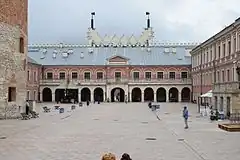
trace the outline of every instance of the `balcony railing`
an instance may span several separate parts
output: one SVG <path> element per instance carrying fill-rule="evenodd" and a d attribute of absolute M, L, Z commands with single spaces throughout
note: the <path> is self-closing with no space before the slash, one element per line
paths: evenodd
<path fill-rule="evenodd" d="M 216 93 L 236 93 L 240 92 L 239 85 L 240 87 L 239 82 L 235 81 L 236 82 L 229 82 L 219 83 L 215 83 L 214 86 L 213 92 Z"/>
<path fill-rule="evenodd" d="M 187 84 L 191 85 L 192 84 L 192 80 L 190 78 L 182 79 L 134 79 L 118 78 L 114 79 L 114 78 L 112 79 L 87 79 L 83 80 L 73 79 L 68 81 L 67 79 L 44 79 L 40 80 L 40 84 L 43 85 L 104 85 L 107 83 L 115 83 L 119 84 L 119 83 L 138 84 Z"/>

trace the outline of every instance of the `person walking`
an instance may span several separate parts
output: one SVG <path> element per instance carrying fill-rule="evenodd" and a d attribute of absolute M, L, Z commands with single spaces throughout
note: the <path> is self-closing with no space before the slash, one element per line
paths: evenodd
<path fill-rule="evenodd" d="M 185 129 L 188 129 L 189 128 L 188 123 L 188 116 L 189 118 L 188 110 L 186 106 L 184 106 L 183 112 L 183 116 L 185 124 Z"/>

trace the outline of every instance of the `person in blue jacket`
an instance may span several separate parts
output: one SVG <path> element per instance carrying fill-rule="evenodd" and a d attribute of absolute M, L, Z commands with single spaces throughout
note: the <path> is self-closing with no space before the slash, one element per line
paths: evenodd
<path fill-rule="evenodd" d="M 189 118 L 188 110 L 186 106 L 184 106 L 183 112 L 183 116 L 185 124 L 185 129 L 188 129 L 189 128 L 188 123 L 188 116 Z"/>

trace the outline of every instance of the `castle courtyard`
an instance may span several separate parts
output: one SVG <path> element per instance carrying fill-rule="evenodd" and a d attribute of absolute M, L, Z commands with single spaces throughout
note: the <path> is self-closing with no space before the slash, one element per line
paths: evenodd
<path fill-rule="evenodd" d="M 15 159 L 22 160 L 100 160 L 101 155 L 106 152 L 112 152 L 119 158 L 122 153 L 126 152 L 130 154 L 133 160 L 215 160 L 237 160 L 240 154 L 240 133 L 231 133 L 223 131 L 217 128 L 217 122 L 210 122 L 208 118 L 199 117 L 195 104 L 187 104 L 190 112 L 189 129 L 185 130 L 182 115 L 182 109 L 185 103 L 160 103 L 161 107 L 155 115 L 147 106 L 147 103 L 112 103 L 92 104 L 88 107 L 78 107 L 71 112 L 69 104 L 60 104 L 65 108 L 65 112 L 61 114 L 53 109 L 54 104 L 36 104 L 40 114 L 40 118 L 28 120 L 10 120 L 0 121 L 0 160 L 11 160 Z M 44 105 L 52 106 L 53 110 L 49 113 L 43 113 L 41 109 Z M 160 120 L 157 118 L 157 114 Z"/>

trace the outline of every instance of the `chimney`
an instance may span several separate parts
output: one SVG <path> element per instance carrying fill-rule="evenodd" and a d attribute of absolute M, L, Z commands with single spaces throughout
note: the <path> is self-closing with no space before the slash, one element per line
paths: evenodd
<path fill-rule="evenodd" d="M 94 20 L 95 12 L 92 12 L 91 15 L 91 29 L 94 30 Z"/>
<path fill-rule="evenodd" d="M 149 17 L 150 13 L 148 12 L 146 12 L 147 20 L 147 29 L 151 28 L 150 27 L 150 18 Z"/>

